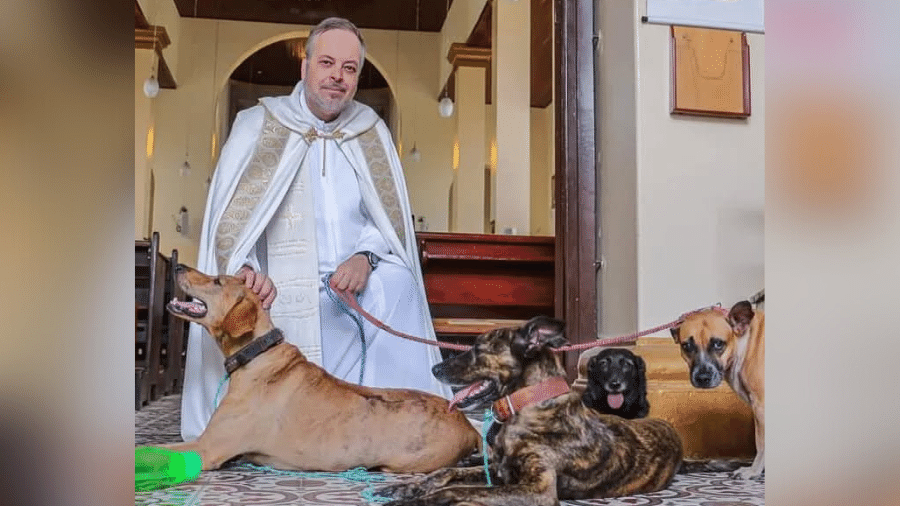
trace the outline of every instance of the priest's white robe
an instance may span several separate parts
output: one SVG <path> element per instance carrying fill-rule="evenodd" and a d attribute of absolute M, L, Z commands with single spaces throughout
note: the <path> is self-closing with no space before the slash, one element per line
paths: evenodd
<path fill-rule="evenodd" d="M 270 276 L 279 292 L 270 311 L 274 323 L 308 358 L 343 380 L 358 383 L 362 356 L 357 325 L 328 298 L 321 278 L 357 251 L 368 250 L 382 258 L 358 299 L 363 308 L 398 331 L 435 339 L 426 300 L 403 173 L 387 127 L 372 109 L 355 101 L 335 120 L 326 124 L 308 112 L 301 81 L 289 96 L 264 98 L 260 104 L 239 113 L 221 153 L 211 184 L 202 228 L 197 268 L 211 274 L 235 274 L 245 263 Z M 439 349 L 390 335 L 365 321 L 364 327 L 367 344 L 363 382 L 367 386 L 409 388 L 428 391 L 450 399 L 450 388 L 434 379 L 430 368 L 440 360 Z M 182 398 L 182 436 L 187 442 L 200 436 L 215 408 L 217 388 L 225 376 L 222 353 L 202 327 L 191 323 Z"/>

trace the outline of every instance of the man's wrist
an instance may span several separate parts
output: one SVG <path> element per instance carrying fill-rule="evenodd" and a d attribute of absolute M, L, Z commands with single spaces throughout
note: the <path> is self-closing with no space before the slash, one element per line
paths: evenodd
<path fill-rule="evenodd" d="M 380 261 L 380 257 L 379 257 L 374 253 L 370 251 L 364 250 L 365 251 L 360 251 L 355 254 L 364 256 L 369 264 L 372 271 L 376 269 Z"/>

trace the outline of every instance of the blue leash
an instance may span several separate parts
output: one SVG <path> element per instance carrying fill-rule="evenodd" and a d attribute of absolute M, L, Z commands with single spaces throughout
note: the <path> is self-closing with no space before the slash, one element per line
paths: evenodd
<path fill-rule="evenodd" d="M 336 295 L 330 285 L 330 278 L 335 273 L 327 273 L 323 278 L 326 293 L 332 301 L 337 304 L 339 308 L 353 320 L 357 325 L 361 342 L 361 358 L 359 379 L 358 384 L 362 386 L 366 362 L 366 355 L 367 347 L 363 325 L 362 318 L 348 307 L 345 302 Z"/>

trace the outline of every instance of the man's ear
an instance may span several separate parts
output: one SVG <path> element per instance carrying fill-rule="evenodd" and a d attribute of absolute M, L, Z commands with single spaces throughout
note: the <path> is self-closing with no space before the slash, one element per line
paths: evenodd
<path fill-rule="evenodd" d="M 305 80 L 309 63 L 309 58 L 305 57 L 301 60 L 303 60 L 301 64 L 301 80 Z"/>
<path fill-rule="evenodd" d="M 728 316 L 728 320 L 736 337 L 743 336 L 746 332 L 749 325 L 754 316 L 754 312 L 751 303 L 745 300 L 736 303 L 729 312 Z"/>
<path fill-rule="evenodd" d="M 568 342 L 563 333 L 565 325 L 563 321 L 544 316 L 534 317 L 520 328 L 511 344 L 512 353 L 521 358 L 533 358 L 542 350 L 546 348 L 556 348 L 567 345 Z"/>
<path fill-rule="evenodd" d="M 257 321 L 258 313 L 256 304 L 246 297 L 242 297 L 230 310 L 223 320 L 221 327 L 225 334 L 232 337 L 238 337 L 253 331 Z"/>

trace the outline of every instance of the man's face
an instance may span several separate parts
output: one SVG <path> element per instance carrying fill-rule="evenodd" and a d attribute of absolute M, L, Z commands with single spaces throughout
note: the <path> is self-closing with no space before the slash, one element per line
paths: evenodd
<path fill-rule="evenodd" d="M 317 38 L 311 54 L 302 67 L 301 72 L 307 99 L 307 104 L 314 115 L 325 121 L 333 121 L 353 98 L 357 89 L 361 53 L 359 41 L 353 33 L 339 29 L 333 29 L 320 34 Z"/>

